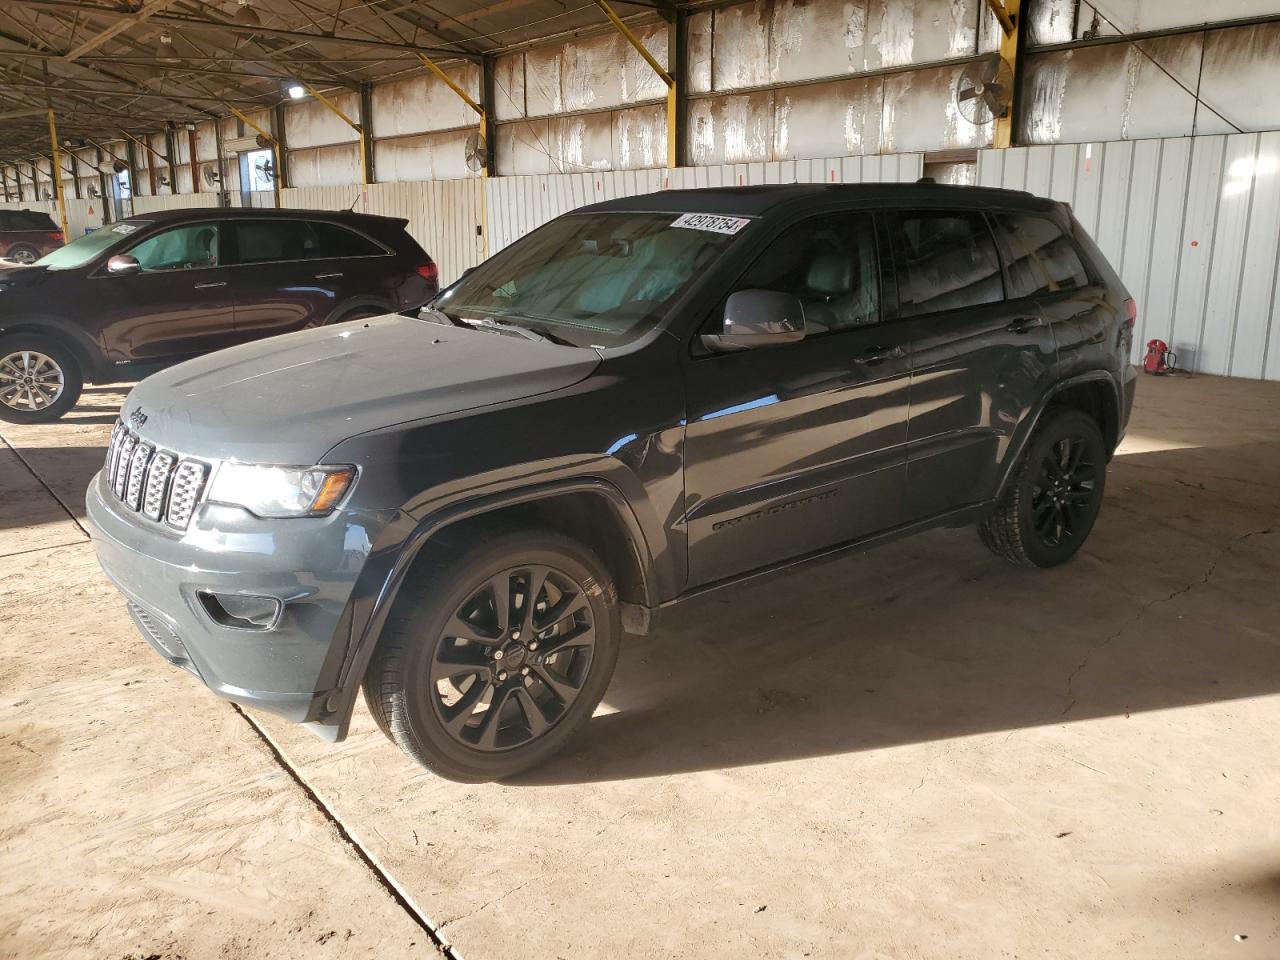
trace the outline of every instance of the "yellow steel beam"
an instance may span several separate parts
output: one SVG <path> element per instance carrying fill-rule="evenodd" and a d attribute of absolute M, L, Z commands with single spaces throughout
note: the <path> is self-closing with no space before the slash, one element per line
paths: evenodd
<path fill-rule="evenodd" d="M 678 114 L 678 94 L 676 80 L 652 55 L 640 40 L 617 15 L 605 0 L 593 0 L 620 33 L 646 61 L 667 87 L 667 168 L 677 167 L 676 140 L 676 129 Z"/>
<path fill-rule="evenodd" d="M 359 145 L 361 176 L 361 182 L 364 186 L 369 184 L 367 157 L 367 132 L 364 125 L 353 120 L 334 103 L 313 87 L 305 83 L 301 85 L 307 90 L 307 92 L 356 131 L 359 136 Z"/>
<path fill-rule="evenodd" d="M 60 220 L 64 241 L 68 243 L 72 240 L 69 231 L 69 226 L 61 175 L 61 159 L 55 115 L 53 110 L 49 108 L 48 113 L 49 132 L 52 148 L 51 177 L 53 182 L 55 199 L 58 205 Z"/>
<path fill-rule="evenodd" d="M 424 54 L 418 53 L 419 60 L 430 70 L 447 86 L 470 108 L 478 115 L 481 141 L 485 142 L 487 135 L 487 116 L 485 108 L 478 103 L 437 64 Z M 486 161 L 481 171 L 481 176 L 486 177 L 490 174 L 486 148 Z"/>
<path fill-rule="evenodd" d="M 1015 108 L 1014 97 L 1018 88 L 1020 16 L 1021 0 L 988 0 L 988 4 L 999 19 L 1003 33 L 999 48 L 999 55 L 1009 67 L 1010 75 L 1009 107 L 1004 116 L 996 118 L 993 145 L 998 148 L 1007 148 L 1012 145 Z"/>

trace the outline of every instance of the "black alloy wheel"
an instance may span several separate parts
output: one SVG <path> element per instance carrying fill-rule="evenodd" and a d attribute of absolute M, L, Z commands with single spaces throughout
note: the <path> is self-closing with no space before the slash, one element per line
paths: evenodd
<path fill-rule="evenodd" d="M 582 543 L 548 529 L 461 533 L 452 548 L 438 548 L 415 569 L 402 589 L 363 679 L 366 701 L 383 732 L 419 763 L 447 778 L 467 783 L 504 779 L 550 758 L 586 723 L 603 696 L 617 660 L 621 630 L 617 593 L 606 566 Z"/>
<path fill-rule="evenodd" d="M 480 585 L 454 613 L 435 649 L 428 683 L 420 688 L 447 732 L 460 743 L 485 752 L 510 750 L 545 734 L 561 721 L 580 694 L 591 666 L 596 636 L 591 610 L 583 587 L 564 571 L 541 565 L 519 567 L 499 572 Z"/>
<path fill-rule="evenodd" d="M 1078 409 L 1049 409 L 1043 416 L 992 514 L 977 527 L 982 541 L 996 554 L 1022 566 L 1053 567 L 1071 558 L 1086 540 L 1099 514 L 1105 485 L 1107 452 L 1099 427 L 1094 419 Z"/>

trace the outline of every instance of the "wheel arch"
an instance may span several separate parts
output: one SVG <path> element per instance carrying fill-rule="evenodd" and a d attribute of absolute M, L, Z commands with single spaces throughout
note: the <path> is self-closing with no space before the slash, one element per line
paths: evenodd
<path fill-rule="evenodd" d="M 1119 441 L 1121 410 L 1118 385 L 1107 371 L 1098 370 L 1065 379 L 1056 383 L 1046 391 L 1033 411 L 1024 418 L 1002 463 L 995 500 L 1001 496 L 1037 425 L 1050 408 L 1078 409 L 1092 417 L 1098 424 L 1103 436 L 1108 458 L 1112 456 Z"/>
<path fill-rule="evenodd" d="M 365 616 L 351 616 L 350 637 L 334 690 L 324 704 L 325 715 L 315 730 L 327 739 L 344 739 L 362 678 L 402 589 L 414 570 L 438 550 L 451 548 L 464 538 L 479 535 L 496 526 L 543 525 L 561 530 L 592 547 L 615 580 L 621 602 L 625 632 L 647 634 L 658 602 L 656 563 L 639 521 L 622 491 L 602 478 L 586 477 L 530 486 L 455 503 L 421 519 L 388 562 L 374 566 L 368 583 L 359 584 L 354 595 L 373 598 Z"/>
<path fill-rule="evenodd" d="M 83 334 L 61 326 L 47 323 L 18 321 L 11 323 L 0 323 L 0 338 L 16 334 L 26 334 L 52 341 L 69 350 L 80 365 L 82 379 L 87 382 L 96 382 L 101 373 L 101 366 L 94 346 L 86 343 L 87 337 Z"/>

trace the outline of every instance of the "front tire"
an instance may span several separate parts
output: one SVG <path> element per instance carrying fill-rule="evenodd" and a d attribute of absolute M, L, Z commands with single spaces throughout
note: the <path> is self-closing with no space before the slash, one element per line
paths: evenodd
<path fill-rule="evenodd" d="M 1088 538 L 1100 508 L 1105 485 L 1106 448 L 1096 421 L 1079 410 L 1048 411 L 1036 429 L 994 512 L 977 527 L 981 540 L 993 553 L 1019 565 L 1045 569 L 1068 561 Z"/>
<path fill-rule="evenodd" d="M 461 782 L 484 782 L 506 778 L 537 765 L 559 752 L 593 714 L 611 679 L 619 651 L 621 628 L 616 588 L 600 559 L 581 543 L 549 530 L 527 530 L 499 534 L 458 550 L 440 550 L 404 586 L 364 678 L 365 699 L 383 732 L 412 758 L 442 777 Z"/>
<path fill-rule="evenodd" d="M 78 401 L 83 383 L 79 364 L 71 351 L 55 341 L 34 335 L 19 333 L 0 337 L 0 420 L 20 424 L 53 422 L 64 416 Z"/>

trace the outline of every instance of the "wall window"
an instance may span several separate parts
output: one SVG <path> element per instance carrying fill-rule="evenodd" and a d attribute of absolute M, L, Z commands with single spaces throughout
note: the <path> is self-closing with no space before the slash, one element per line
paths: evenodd
<path fill-rule="evenodd" d="M 982 214 L 960 212 L 900 213 L 893 232 L 899 267 L 899 311 L 902 316 L 914 316 L 999 302 L 1004 295 L 1000 264 L 993 238 Z"/>
<path fill-rule="evenodd" d="M 802 222 L 789 228 L 770 244 L 736 285 L 736 289 L 762 289 L 791 294 L 802 301 L 807 335 L 811 336 L 875 324 L 880 320 L 878 269 L 873 221 L 868 214 L 833 214 Z"/>
<path fill-rule="evenodd" d="M 1088 274 L 1072 241 L 1057 224 L 1047 218 L 1027 215 L 1000 215 L 997 220 L 1010 254 L 1010 296 L 1017 297 L 1074 289 L 1089 285 Z"/>

